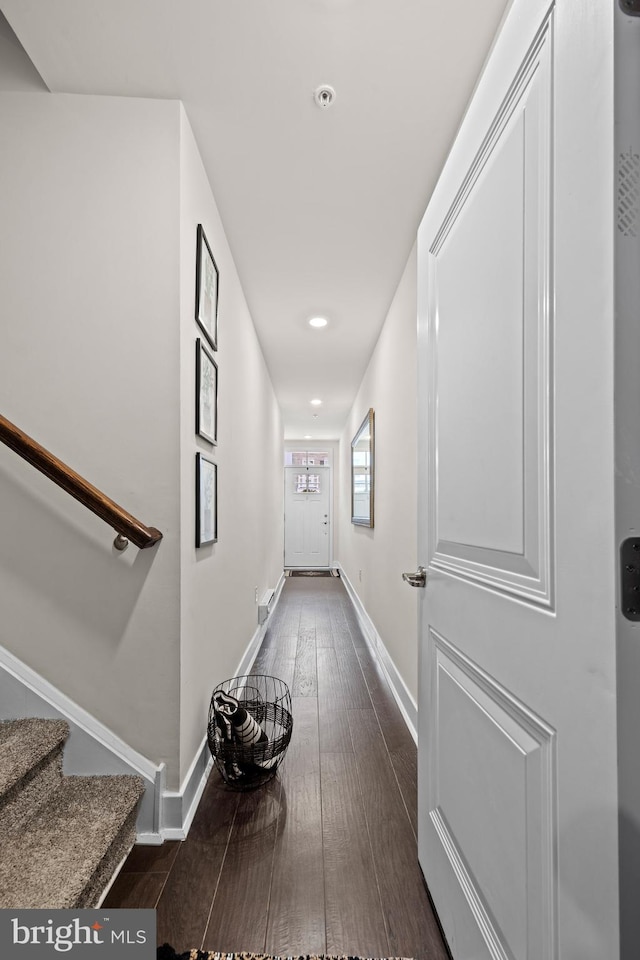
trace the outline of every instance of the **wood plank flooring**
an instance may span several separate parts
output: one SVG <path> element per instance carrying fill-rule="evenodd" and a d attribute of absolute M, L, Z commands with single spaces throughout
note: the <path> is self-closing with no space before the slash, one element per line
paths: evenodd
<path fill-rule="evenodd" d="M 417 860 L 416 823 L 417 752 L 381 669 L 367 647 L 342 582 L 335 578 L 288 578 L 252 671 L 278 676 L 291 687 L 295 728 L 290 746 L 277 778 L 255 791 L 239 793 L 226 788 L 215 768 L 211 773 L 187 840 L 154 847 L 135 847 L 107 897 L 105 907 L 156 907 L 159 944 L 170 942 L 179 952 L 196 947 L 224 952 L 255 952 L 287 957 L 311 954 L 368 957 L 408 957 L 417 960 L 447 960 L 447 954 Z"/>

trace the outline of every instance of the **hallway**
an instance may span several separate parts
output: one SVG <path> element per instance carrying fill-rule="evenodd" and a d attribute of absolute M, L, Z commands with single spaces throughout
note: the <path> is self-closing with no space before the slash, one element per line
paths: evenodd
<path fill-rule="evenodd" d="M 293 698 L 294 732 L 288 753 L 277 779 L 255 792 L 239 793 L 226 790 L 217 771 L 213 770 L 186 841 L 134 849 L 104 904 L 113 907 L 157 907 L 158 943 L 169 942 L 179 951 L 201 946 L 219 951 L 264 953 L 282 956 L 316 954 L 444 960 L 447 956 L 416 859 L 416 749 L 383 675 L 367 647 L 342 582 L 333 578 L 288 578 L 252 672 L 277 675 L 289 684 Z"/>

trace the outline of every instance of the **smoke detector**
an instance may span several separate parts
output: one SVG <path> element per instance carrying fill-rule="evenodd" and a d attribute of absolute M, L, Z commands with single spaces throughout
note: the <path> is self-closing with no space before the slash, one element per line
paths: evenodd
<path fill-rule="evenodd" d="M 331 106 L 335 99 L 336 93 L 333 87 L 323 84 L 314 91 L 314 99 L 316 103 L 320 108 L 325 109 Z"/>

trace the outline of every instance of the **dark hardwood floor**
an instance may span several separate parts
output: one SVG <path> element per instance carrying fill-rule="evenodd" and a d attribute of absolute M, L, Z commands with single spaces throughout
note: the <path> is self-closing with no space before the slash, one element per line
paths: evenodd
<path fill-rule="evenodd" d="M 211 774 L 186 842 L 166 842 L 162 847 L 135 847 L 104 903 L 114 907 L 157 907 L 158 943 L 169 942 L 180 952 L 196 947 L 224 952 L 251 952 L 285 956 L 316 954 L 368 957 L 412 957 L 416 960 L 444 960 L 448 957 L 417 861 L 416 824 L 416 749 L 381 670 L 366 645 L 344 586 L 338 578 L 288 578 L 252 672 L 274 675 L 286 681 L 292 693 L 294 722 L 292 742 L 276 779 L 255 791 L 240 793 L 227 789 L 215 768 Z"/>

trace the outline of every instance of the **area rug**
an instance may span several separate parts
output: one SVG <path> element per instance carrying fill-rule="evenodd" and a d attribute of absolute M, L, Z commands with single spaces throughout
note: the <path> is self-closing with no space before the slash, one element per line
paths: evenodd
<path fill-rule="evenodd" d="M 220 953 L 212 951 L 203 951 L 196 949 L 179 954 L 167 943 L 157 949 L 157 960 L 283 960 L 283 958 L 272 957 L 247 953 Z M 360 958 L 352 957 L 323 957 L 306 955 L 294 958 L 287 957 L 286 960 L 360 960 Z M 394 960 L 407 960 L 407 958 L 394 958 Z"/>
<path fill-rule="evenodd" d="M 336 569 L 328 570 L 317 570 L 309 569 L 307 570 L 288 570 L 285 575 L 289 577 L 339 577 L 339 573 Z"/>

